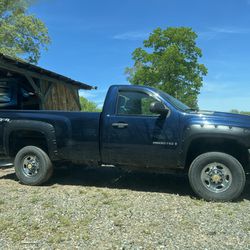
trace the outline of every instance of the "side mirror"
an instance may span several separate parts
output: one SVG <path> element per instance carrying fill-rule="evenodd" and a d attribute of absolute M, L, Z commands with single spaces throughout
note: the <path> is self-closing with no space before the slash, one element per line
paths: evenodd
<path fill-rule="evenodd" d="M 162 115 L 167 115 L 169 112 L 169 110 L 163 103 L 159 102 L 152 102 L 150 105 L 150 112 Z"/>

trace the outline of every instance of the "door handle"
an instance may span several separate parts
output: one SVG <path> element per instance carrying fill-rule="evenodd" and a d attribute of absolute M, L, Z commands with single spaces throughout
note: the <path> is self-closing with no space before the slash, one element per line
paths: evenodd
<path fill-rule="evenodd" d="M 117 123 L 112 123 L 112 127 L 117 128 L 124 128 L 128 127 L 128 124 L 126 123 L 119 122 Z"/>

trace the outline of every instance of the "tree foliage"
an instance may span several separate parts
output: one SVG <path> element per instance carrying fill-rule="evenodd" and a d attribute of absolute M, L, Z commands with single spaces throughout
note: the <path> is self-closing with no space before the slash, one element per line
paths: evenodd
<path fill-rule="evenodd" d="M 88 100 L 82 96 L 80 96 L 80 98 L 81 110 L 85 112 L 101 112 L 101 109 L 96 106 L 98 105 L 94 102 Z"/>
<path fill-rule="evenodd" d="M 231 111 L 230 109 L 230 113 L 233 113 L 246 115 L 250 115 L 250 112 L 248 111 L 240 111 L 236 109 L 232 109 Z"/>
<path fill-rule="evenodd" d="M 159 88 L 160 89 L 179 99 L 191 107 L 197 107 L 197 97 L 200 92 L 202 85 L 203 76 L 207 75 L 207 69 L 203 64 L 199 64 L 198 60 L 202 55 L 201 49 L 197 47 L 195 41 L 197 37 L 196 33 L 191 28 L 183 27 L 176 28 L 172 27 L 165 29 L 158 28 L 151 33 L 148 39 L 143 42 L 144 48 L 136 48 L 131 57 L 134 61 L 134 67 L 126 69 L 126 74 L 128 74 L 128 79 L 132 84 L 141 85 L 147 85 Z"/>
<path fill-rule="evenodd" d="M 0 52 L 7 55 L 14 57 L 22 57 L 29 62 L 36 63 L 40 57 L 40 52 L 42 48 L 47 49 L 47 45 L 50 43 L 50 39 L 48 35 L 48 31 L 44 23 L 39 19 L 33 15 L 27 13 L 27 8 L 35 1 L 29 0 L 0 0 Z"/>

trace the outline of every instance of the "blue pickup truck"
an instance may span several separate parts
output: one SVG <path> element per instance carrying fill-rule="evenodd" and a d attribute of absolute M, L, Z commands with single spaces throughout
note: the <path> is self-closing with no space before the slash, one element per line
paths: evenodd
<path fill-rule="evenodd" d="M 14 159 L 15 172 L 20 182 L 29 185 L 39 185 L 45 182 L 52 176 L 53 166 L 63 163 L 71 163 L 83 165 L 112 165 L 129 169 L 157 172 L 166 172 L 177 171 L 188 174 L 190 184 L 196 194 L 206 200 L 227 201 L 236 199 L 244 189 L 246 179 L 246 175 L 249 171 L 250 135 L 250 117 L 236 114 L 217 112 L 193 110 L 170 95 L 154 88 L 142 86 L 116 85 L 110 87 L 101 113 L 73 112 L 47 111 L 28 111 L 6 110 L 0 111 L 0 154 L 5 158 Z"/>

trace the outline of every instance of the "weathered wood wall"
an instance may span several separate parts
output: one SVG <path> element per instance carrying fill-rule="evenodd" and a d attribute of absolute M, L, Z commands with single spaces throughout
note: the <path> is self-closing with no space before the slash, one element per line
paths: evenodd
<path fill-rule="evenodd" d="M 45 97 L 43 107 L 43 109 L 48 110 L 53 110 L 74 111 L 80 111 L 80 107 L 78 89 L 70 85 L 59 83 L 53 82 L 55 83 L 50 83 L 46 81 L 42 80 L 40 83 L 41 92 Z"/>

